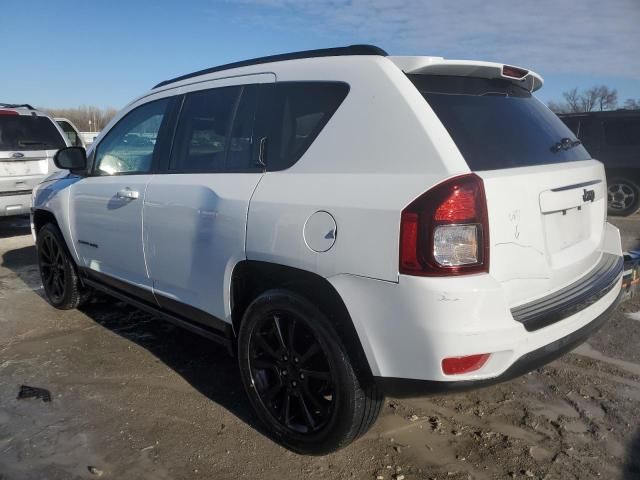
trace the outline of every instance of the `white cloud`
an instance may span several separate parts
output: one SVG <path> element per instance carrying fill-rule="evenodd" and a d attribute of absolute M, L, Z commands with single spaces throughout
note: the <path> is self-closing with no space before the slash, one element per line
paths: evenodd
<path fill-rule="evenodd" d="M 395 54 L 419 54 L 444 55 L 451 58 L 468 58 L 490 60 L 517 64 L 537 70 L 544 74 L 556 73 L 585 74 L 640 78 L 640 0 L 542 0 L 523 2 L 508 0 L 326 0 L 235 0 L 235 4 L 244 4 L 252 13 L 254 20 L 262 25 L 276 25 L 300 34 L 311 29 L 328 37 L 352 38 L 362 42 L 375 43 Z"/>

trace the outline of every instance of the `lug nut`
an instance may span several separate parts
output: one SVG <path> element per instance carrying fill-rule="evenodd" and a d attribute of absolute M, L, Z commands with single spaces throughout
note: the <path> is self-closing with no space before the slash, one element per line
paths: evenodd
<path fill-rule="evenodd" d="M 285 376 L 288 374 L 287 370 L 282 370 L 281 373 L 284 377 Z"/>
<path fill-rule="evenodd" d="M 286 355 L 284 355 L 283 358 L 284 361 L 288 361 L 288 356 Z"/>
<path fill-rule="evenodd" d="M 299 377 L 300 379 L 304 379 L 305 378 L 303 373 L 300 373 Z"/>
<path fill-rule="evenodd" d="M 297 386 L 297 382 L 295 381 L 293 381 L 292 384 L 293 387 L 296 387 Z"/>
<path fill-rule="evenodd" d="M 298 357 L 294 357 L 294 363 L 298 363 L 299 361 Z"/>

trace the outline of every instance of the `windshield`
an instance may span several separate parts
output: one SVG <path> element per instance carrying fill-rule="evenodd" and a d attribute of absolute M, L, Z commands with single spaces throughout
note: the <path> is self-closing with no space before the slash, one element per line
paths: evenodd
<path fill-rule="evenodd" d="M 479 171 L 575 161 L 589 159 L 590 155 L 580 143 L 570 129 L 552 112 L 526 90 L 506 80 L 448 76 L 408 75 L 411 80 L 435 112 L 453 139 L 471 170 Z"/>
<path fill-rule="evenodd" d="M 34 150 L 57 149 L 63 148 L 66 146 L 63 138 L 51 120 L 47 117 L 20 115 L 9 115 L 5 116 L 0 116 L 0 151 L 25 151 Z"/>

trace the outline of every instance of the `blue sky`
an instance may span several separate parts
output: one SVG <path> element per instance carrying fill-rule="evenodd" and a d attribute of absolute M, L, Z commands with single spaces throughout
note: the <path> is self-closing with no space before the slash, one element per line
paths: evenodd
<path fill-rule="evenodd" d="M 602 83 L 618 89 L 620 100 L 640 97 L 640 0 L 538 0 L 534 2 L 514 2 L 510 0 L 322 0 L 184 0 L 180 2 L 137 0 L 83 1 L 67 0 L 0 0 L 0 57 L 2 64 L 0 101 L 28 102 L 43 107 L 71 107 L 83 104 L 119 108 L 161 80 L 217 64 L 283 52 L 360 43 L 375 43 L 394 55 L 436 55 L 451 58 L 471 58 L 515 64 L 534 69 L 545 78 L 545 85 L 538 95 L 544 101 L 561 98 L 561 92 L 575 86 L 583 88 Z"/>

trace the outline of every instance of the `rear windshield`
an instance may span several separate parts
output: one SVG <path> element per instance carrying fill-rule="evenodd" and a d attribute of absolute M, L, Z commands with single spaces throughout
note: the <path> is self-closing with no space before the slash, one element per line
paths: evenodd
<path fill-rule="evenodd" d="M 66 146 L 62 136 L 49 118 L 45 117 L 21 115 L 2 115 L 0 118 L 0 151 L 26 151 L 64 148 Z"/>
<path fill-rule="evenodd" d="M 451 76 L 408 75 L 410 79 L 422 94 L 450 134 L 471 170 L 488 170 L 585 160 L 591 157 L 576 138 L 573 132 L 553 113 L 526 90 L 506 80 Z"/>

